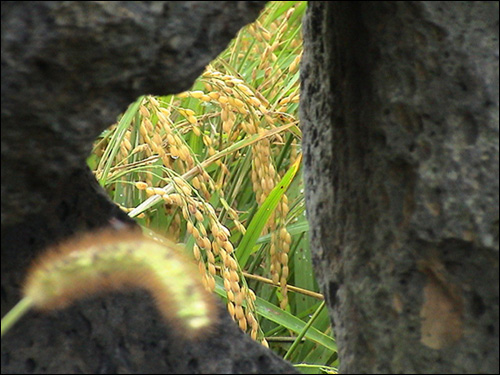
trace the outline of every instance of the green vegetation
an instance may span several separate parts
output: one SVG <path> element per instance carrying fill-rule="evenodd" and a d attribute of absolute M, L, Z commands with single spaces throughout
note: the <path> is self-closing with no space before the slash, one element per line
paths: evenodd
<path fill-rule="evenodd" d="M 301 173 L 300 128 L 298 122 L 299 80 L 299 63 L 301 55 L 301 20 L 307 2 L 271 2 L 258 20 L 241 31 L 226 50 L 210 65 L 189 91 L 176 95 L 160 97 L 142 97 L 129 107 L 118 123 L 102 134 L 95 144 L 94 152 L 88 161 L 101 185 L 107 190 L 114 201 L 139 222 L 145 229 L 185 244 L 197 261 L 205 286 L 225 299 L 230 314 L 243 330 L 293 363 L 304 373 L 332 372 L 337 364 L 336 344 L 332 338 L 328 315 L 313 274 L 308 241 Z"/>

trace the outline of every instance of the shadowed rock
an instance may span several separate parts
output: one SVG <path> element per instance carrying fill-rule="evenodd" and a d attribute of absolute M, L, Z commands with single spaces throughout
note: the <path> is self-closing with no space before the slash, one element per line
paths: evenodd
<path fill-rule="evenodd" d="M 498 373 L 499 293 L 498 265 L 499 169 L 498 2 L 335 2 L 310 2 L 304 21 L 304 53 L 301 65 L 301 122 L 303 133 L 305 192 L 315 270 L 327 300 L 339 349 L 340 372 L 348 373 Z"/>
<path fill-rule="evenodd" d="M 117 224 L 134 225 L 133 221 L 110 201 L 84 163 L 95 137 L 108 126 L 140 95 L 149 94 L 167 95 L 188 89 L 210 61 L 222 51 L 240 28 L 255 19 L 266 2 L 255 1 L 201 2 L 196 1 L 116 2 L 50 2 L 2 2 L 2 55 L 1 218 L 2 317 L 19 299 L 19 287 L 32 257 L 46 246 L 75 233 Z M 158 315 L 149 295 L 140 290 L 83 300 L 70 308 L 48 314 L 30 313 L 2 339 L 2 373 L 293 373 L 293 367 L 242 333 L 221 305 L 220 310 L 221 321 L 212 334 L 195 342 L 184 342 L 173 334 Z"/>

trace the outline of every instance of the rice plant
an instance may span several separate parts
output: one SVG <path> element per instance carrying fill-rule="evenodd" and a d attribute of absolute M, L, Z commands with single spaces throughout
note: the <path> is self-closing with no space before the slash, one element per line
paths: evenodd
<path fill-rule="evenodd" d="M 303 373 L 321 373 L 334 371 L 337 357 L 336 345 L 330 334 L 329 318 L 313 274 L 308 241 L 301 173 L 301 132 L 298 119 L 299 85 L 299 64 L 302 52 L 301 35 L 301 20 L 307 2 L 270 2 L 258 20 L 241 31 L 226 50 L 209 65 L 190 90 L 180 94 L 160 97 L 142 97 L 132 104 L 115 125 L 107 130 L 96 140 L 93 154 L 88 161 L 98 180 L 116 203 L 142 226 L 145 232 L 151 231 L 183 244 L 196 260 L 206 288 L 216 292 L 225 300 L 229 313 L 243 331 L 295 364 Z"/>

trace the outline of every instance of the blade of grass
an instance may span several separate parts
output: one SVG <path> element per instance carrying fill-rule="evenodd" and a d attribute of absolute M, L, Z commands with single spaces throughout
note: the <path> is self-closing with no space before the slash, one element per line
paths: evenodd
<path fill-rule="evenodd" d="M 269 218 L 296 175 L 300 167 L 301 159 L 301 155 L 290 168 L 279 183 L 275 187 L 271 192 L 257 212 L 248 226 L 247 230 L 236 250 L 236 256 L 241 268 L 244 268 L 263 229 Z"/>
<path fill-rule="evenodd" d="M 141 96 L 129 107 L 120 120 L 117 127 L 117 131 L 115 131 L 105 152 L 98 167 L 98 170 L 103 170 L 101 177 L 99 182 L 101 186 L 105 186 L 111 168 L 115 158 L 120 148 L 120 144 L 122 141 L 125 134 L 128 129 L 133 118 L 136 114 L 145 96 Z"/>
<path fill-rule="evenodd" d="M 301 222 L 297 223 L 287 226 L 286 228 L 292 237 L 295 236 L 302 234 L 300 233 L 308 232 L 309 230 L 309 226 L 308 221 L 304 220 Z M 256 244 L 268 243 L 271 239 L 271 235 L 270 233 L 265 235 L 258 238 L 256 242 Z"/>
<path fill-rule="evenodd" d="M 332 351 L 337 351 L 336 341 L 331 337 L 321 332 L 314 327 L 304 330 L 306 323 L 293 315 L 275 306 L 259 297 L 257 297 L 255 303 L 257 313 L 263 317 L 297 333 L 305 332 L 303 336 L 304 337 Z M 224 289 L 222 278 L 216 275 L 216 287 L 215 292 L 225 298 L 227 298 L 226 292 Z"/>
<path fill-rule="evenodd" d="M 300 240 L 292 257 L 294 276 L 294 284 L 308 290 L 315 290 L 315 277 L 313 270 L 309 245 L 309 239 L 307 235 L 300 239 Z M 300 312 L 310 307 L 314 301 L 304 296 L 297 296 L 295 301 L 296 313 Z"/>
<path fill-rule="evenodd" d="M 311 328 L 313 323 L 318 316 L 320 312 L 321 312 L 325 305 L 324 299 L 318 308 L 299 334 L 298 335 L 293 343 L 287 352 L 284 357 L 285 360 L 289 359 L 300 343 L 302 339 L 306 334 L 309 329 Z"/>

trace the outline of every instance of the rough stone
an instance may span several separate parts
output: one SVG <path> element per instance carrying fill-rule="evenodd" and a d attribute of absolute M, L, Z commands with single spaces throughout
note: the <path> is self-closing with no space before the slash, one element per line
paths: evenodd
<path fill-rule="evenodd" d="M 304 150 L 306 198 L 314 261 L 319 281 L 327 298 L 338 344 L 341 372 L 352 373 L 478 373 L 497 373 L 499 363 L 498 259 L 499 169 L 498 2 L 310 2 L 304 22 L 304 55 L 301 67 L 301 116 Z"/>
<path fill-rule="evenodd" d="M 194 1 L 124 2 L 80 1 L 72 2 L 2 2 L 2 130 L 1 143 L 2 217 L 1 240 L 2 316 L 19 300 L 19 289 L 27 268 L 33 257 L 47 246 L 77 232 L 93 230 L 116 224 L 134 225 L 133 221 L 110 201 L 85 164 L 95 137 L 113 122 L 138 96 L 146 94 L 170 94 L 188 89 L 207 64 L 220 53 L 243 25 L 254 20 L 266 2 L 255 1 L 203 2 Z M 66 309 L 48 314 L 30 313 L 2 339 L 2 373 L 295 373 L 293 367 L 241 332 L 221 305 L 219 324 L 210 335 L 194 342 L 184 342 L 166 327 L 147 294 L 136 291 L 91 298 Z"/>
<path fill-rule="evenodd" d="M 1 63 L 2 126 L 1 153 L 2 160 L 1 215 L 2 224 L 18 222 L 27 214 L 42 211 L 51 194 L 51 189 L 75 169 L 82 166 L 91 149 L 92 142 L 100 132 L 115 122 L 118 115 L 141 94 L 167 95 L 188 89 L 210 61 L 221 52 L 242 26 L 254 20 L 265 3 L 261 1 L 165 1 L 143 2 L 115 1 L 77 1 L 73 2 L 47 1 L 43 2 L 2 2 Z"/>

